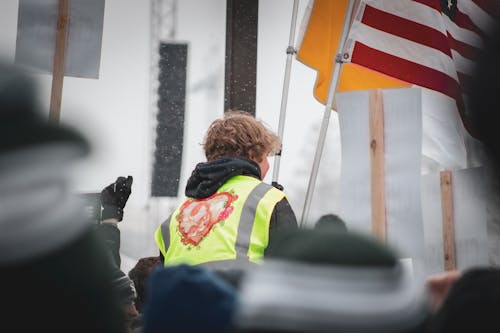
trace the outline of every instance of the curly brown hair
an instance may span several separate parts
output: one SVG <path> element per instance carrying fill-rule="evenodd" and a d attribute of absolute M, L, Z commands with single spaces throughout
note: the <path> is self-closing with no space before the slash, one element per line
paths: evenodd
<path fill-rule="evenodd" d="M 270 155 L 278 153 L 281 148 L 281 142 L 278 136 L 271 131 L 262 121 L 258 120 L 248 113 L 243 111 L 227 111 L 223 118 L 215 120 L 210 126 L 206 133 L 203 145 L 207 161 L 211 161 L 225 157 L 238 157 L 245 158 L 260 162 L 265 155 Z"/>

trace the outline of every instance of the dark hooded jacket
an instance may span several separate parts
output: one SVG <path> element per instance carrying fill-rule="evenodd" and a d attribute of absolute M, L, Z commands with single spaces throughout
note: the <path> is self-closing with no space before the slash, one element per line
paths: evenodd
<path fill-rule="evenodd" d="M 261 179 L 261 174 L 259 166 L 254 161 L 246 159 L 233 157 L 228 157 L 209 162 L 198 163 L 187 182 L 185 193 L 187 197 L 199 199 L 208 197 L 215 193 L 221 186 L 234 176 L 243 175 Z M 298 225 L 296 217 L 286 197 L 275 205 L 270 221 L 269 240 L 269 244 L 272 244 L 273 240 L 280 232 L 291 228 L 296 229 Z"/>

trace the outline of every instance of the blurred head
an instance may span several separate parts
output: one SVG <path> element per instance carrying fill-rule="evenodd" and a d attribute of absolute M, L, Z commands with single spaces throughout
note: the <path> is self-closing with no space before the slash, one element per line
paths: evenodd
<path fill-rule="evenodd" d="M 146 293 L 147 280 L 151 272 L 155 269 L 163 266 L 160 256 L 151 256 L 149 257 L 144 257 L 139 259 L 134 267 L 129 271 L 128 275 L 133 282 L 137 293 L 136 304 L 137 311 L 142 312 L 147 292 Z"/>
<path fill-rule="evenodd" d="M 332 214 L 326 214 L 321 216 L 315 224 L 314 227 L 316 229 L 327 230 L 329 229 L 339 231 L 347 231 L 347 228 L 345 223 L 338 215 Z"/>
<path fill-rule="evenodd" d="M 193 266 L 183 264 L 167 267 L 153 271 L 148 282 L 148 295 L 143 314 L 143 333 L 179 332 L 188 333 L 210 332 L 225 333 L 231 329 L 233 316 L 237 303 L 237 294 L 235 288 L 211 271 L 201 266 Z"/>
<path fill-rule="evenodd" d="M 300 262 L 346 266 L 377 267 L 386 267 L 390 268 L 396 266 L 397 262 L 397 257 L 395 253 L 392 249 L 376 239 L 366 235 L 354 232 L 338 232 L 334 229 L 330 228 L 319 228 L 315 229 L 305 228 L 294 230 L 285 230 L 275 237 L 274 241 L 266 251 L 266 258 L 273 259 L 282 259 Z"/>
<path fill-rule="evenodd" d="M 5 63 L 0 62 L 0 158 L 7 156 L 12 153 L 46 147 L 65 147 L 73 153 L 69 156 L 80 157 L 87 155 L 90 147 L 86 139 L 73 129 L 66 125 L 50 123 L 44 116 L 43 110 L 39 105 L 37 86 L 35 80 L 25 71 L 19 67 Z"/>
<path fill-rule="evenodd" d="M 301 332 L 369 332 L 402 333 L 418 332 L 426 325 L 430 311 L 424 285 L 417 282 L 406 267 L 397 259 L 396 252 L 375 238 L 363 234 L 347 231 L 339 232 L 330 228 L 309 229 L 305 228 L 281 233 L 275 240 L 273 247 L 267 252 L 263 265 L 252 271 L 247 272 L 241 284 L 241 300 L 239 310 L 236 316 L 236 325 L 242 328 L 243 332 Z"/>
<path fill-rule="evenodd" d="M 252 160 L 258 164 L 261 170 L 261 178 L 264 178 L 269 168 L 267 157 L 280 151 L 281 147 L 281 143 L 279 137 L 266 127 L 264 123 L 256 119 L 250 113 L 239 111 L 231 111 L 225 113 L 224 117 L 213 122 L 208 129 L 205 136 L 204 144 L 204 150 L 208 162 L 213 161 L 225 157 L 238 157 Z"/>
<path fill-rule="evenodd" d="M 317 333 L 318 332 L 337 332 L 350 333 L 373 332 L 396 333 L 421 333 L 427 322 L 429 313 L 424 288 L 416 283 L 411 274 L 398 263 L 393 267 L 328 265 L 276 259 L 264 261 L 263 265 L 247 273 L 242 283 L 240 294 L 241 301 L 235 316 L 235 324 L 243 332 Z"/>
<path fill-rule="evenodd" d="M 467 270 L 454 282 L 447 294 L 441 306 L 430 324 L 430 333 L 447 332 L 496 332 L 500 331 L 500 324 L 498 320 L 498 310 L 500 307 L 500 269 L 496 268 L 482 267 Z"/>
<path fill-rule="evenodd" d="M 3 204 L 0 213 L 0 261 L 19 260 L 34 254 L 38 255 L 57 247 L 78 234 L 85 227 L 83 223 L 77 223 L 76 212 L 84 210 L 69 194 L 69 178 L 72 164 L 89 153 L 89 144 L 78 132 L 63 125 L 50 124 L 47 119 L 43 119 L 34 79 L 19 67 L 0 62 L 0 200 Z M 73 218 L 75 223 L 68 223 L 67 217 Z"/>

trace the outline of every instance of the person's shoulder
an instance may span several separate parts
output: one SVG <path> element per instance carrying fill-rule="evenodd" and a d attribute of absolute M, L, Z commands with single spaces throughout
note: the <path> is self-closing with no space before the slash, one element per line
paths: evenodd
<path fill-rule="evenodd" d="M 277 223 L 281 223 L 295 228 L 298 227 L 298 222 L 294 211 L 292 207 L 286 197 L 284 197 L 277 202 L 273 210 L 273 216 L 277 221 Z"/>

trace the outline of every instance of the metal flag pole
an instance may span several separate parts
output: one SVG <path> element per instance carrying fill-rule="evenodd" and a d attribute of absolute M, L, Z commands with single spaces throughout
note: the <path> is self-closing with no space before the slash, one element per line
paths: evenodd
<path fill-rule="evenodd" d="M 342 52 L 347 38 L 348 31 L 347 27 L 351 18 L 354 6 L 354 0 L 349 0 L 348 5 L 344 19 L 341 36 L 338 45 L 337 52 L 334 59 L 335 64 L 331 78 L 327 98 L 327 102 L 325 106 L 323 118 L 312 168 L 309 181 L 300 223 L 300 227 L 303 226 L 309 215 L 312 196 L 314 189 L 321 157 L 325 141 L 334 99 L 335 92 L 337 91 L 343 60 Z"/>
<path fill-rule="evenodd" d="M 296 24 L 298 8 L 298 0 L 294 0 L 293 7 L 291 25 L 288 46 L 286 50 L 287 58 L 286 62 L 285 73 L 282 96 L 278 129 L 278 135 L 281 141 L 283 137 L 286 110 L 288 95 L 290 78 L 291 66 L 294 55 L 296 51 L 293 45 L 294 44 Z M 274 159 L 272 181 L 272 185 L 279 187 L 278 181 L 280 162 L 281 155 L 281 151 L 275 155 Z"/>

